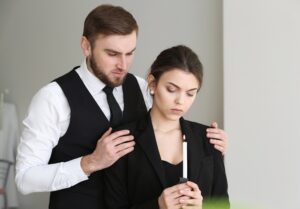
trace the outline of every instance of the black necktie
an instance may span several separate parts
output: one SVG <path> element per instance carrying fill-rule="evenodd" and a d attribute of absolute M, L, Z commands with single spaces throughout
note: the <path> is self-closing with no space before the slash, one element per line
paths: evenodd
<path fill-rule="evenodd" d="M 112 127 L 115 127 L 119 125 L 122 119 L 122 112 L 119 105 L 118 104 L 114 96 L 113 95 L 112 90 L 113 92 L 113 88 L 109 86 L 107 86 L 102 90 L 106 93 L 107 99 L 111 114 L 110 122 Z"/>

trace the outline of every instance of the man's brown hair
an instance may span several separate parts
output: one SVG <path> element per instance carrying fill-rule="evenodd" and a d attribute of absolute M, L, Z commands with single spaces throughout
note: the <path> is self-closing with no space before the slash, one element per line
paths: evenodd
<path fill-rule="evenodd" d="M 126 35 L 130 34 L 134 31 L 138 32 L 138 26 L 136 21 L 132 14 L 127 11 L 123 8 L 119 6 L 107 5 L 100 5 L 91 11 L 86 18 L 84 24 L 83 34 L 90 42 L 93 46 L 93 44 L 98 35 L 102 34 L 105 35 Z"/>

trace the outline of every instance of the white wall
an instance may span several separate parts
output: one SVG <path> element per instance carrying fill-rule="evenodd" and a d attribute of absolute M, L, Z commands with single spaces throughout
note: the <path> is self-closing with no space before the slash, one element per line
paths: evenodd
<path fill-rule="evenodd" d="M 10 90 L 10 94 L 6 96 L 7 100 L 15 103 L 18 108 L 20 119 L 24 118 L 31 98 L 40 87 L 46 84 L 58 76 L 67 72 L 74 66 L 80 64 L 83 58 L 79 45 L 80 36 L 82 32 L 83 22 L 89 11 L 97 5 L 106 2 L 123 6 L 134 14 L 140 26 L 140 30 L 136 56 L 132 71 L 144 78 L 150 65 L 156 56 L 161 50 L 176 44 L 186 44 L 195 50 L 198 54 L 205 67 L 204 85 L 196 102 L 188 117 L 194 120 L 209 123 L 213 120 L 218 121 L 222 127 L 223 122 L 222 61 L 222 0 L 192 0 L 180 1 L 168 0 L 162 1 L 158 0 L 146 1 L 117 0 L 109 1 L 83 1 L 65 0 L 45 1 L 29 0 L 25 1 L 3 0 L 0 4 L 0 91 L 6 88 Z M 42 209 L 47 208 L 48 194 L 35 194 L 27 196 L 20 195 L 20 204 L 22 209 Z"/>
<path fill-rule="evenodd" d="M 272 209 L 298 209 L 300 205 L 300 182 L 299 178 L 300 170 L 300 154 L 299 150 L 300 144 L 300 130 L 299 126 L 300 108 L 300 0 L 294 0 L 225 0 L 224 6 L 224 125 L 230 136 L 230 148 L 226 159 L 230 191 L 232 201 L 254 206 L 253 208 Z"/>

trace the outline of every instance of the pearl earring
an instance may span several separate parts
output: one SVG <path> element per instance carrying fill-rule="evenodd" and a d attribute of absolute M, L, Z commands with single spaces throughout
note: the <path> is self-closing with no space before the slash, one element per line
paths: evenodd
<path fill-rule="evenodd" d="M 151 95 L 154 95 L 154 90 L 151 89 L 150 92 Z"/>

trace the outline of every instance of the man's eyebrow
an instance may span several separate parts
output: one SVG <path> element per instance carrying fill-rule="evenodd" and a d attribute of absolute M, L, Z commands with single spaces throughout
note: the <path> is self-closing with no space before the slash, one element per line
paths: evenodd
<path fill-rule="evenodd" d="M 121 53 L 112 49 L 104 49 L 104 51 L 111 53 L 114 53 L 119 54 Z"/>
<path fill-rule="evenodd" d="M 103 50 L 109 53 L 121 54 L 121 52 L 111 49 L 105 49 Z M 134 52 L 136 49 L 135 47 L 134 49 L 133 49 L 130 51 L 125 54 L 130 54 Z"/>
<path fill-rule="evenodd" d="M 135 48 L 130 51 L 131 52 L 129 52 L 125 54 L 130 54 L 134 52 L 136 50 L 136 46 Z"/>

